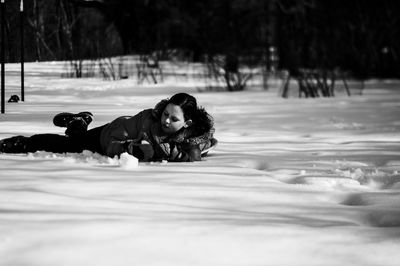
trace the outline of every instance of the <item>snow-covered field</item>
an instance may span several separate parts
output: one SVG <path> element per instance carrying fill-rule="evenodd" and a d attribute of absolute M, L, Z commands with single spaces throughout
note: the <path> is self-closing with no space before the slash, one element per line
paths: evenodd
<path fill-rule="evenodd" d="M 177 92 L 191 92 L 215 118 L 219 146 L 203 162 L 187 163 L 139 163 L 138 168 L 128 160 L 111 159 L 90 153 L 59 155 L 41 152 L 27 155 L 0 155 L 0 266 L 99 266 L 152 265 L 195 266 L 327 265 L 398 266 L 400 259 L 400 82 L 368 82 L 362 95 L 348 97 L 343 94 L 331 99 L 284 99 L 277 97 L 276 91 L 216 92 L 198 93 L 195 82 L 181 82 L 171 79 L 162 84 L 137 86 L 134 80 L 104 81 L 97 79 L 60 79 L 58 64 L 26 64 L 26 102 L 6 105 L 6 115 L 0 115 L 0 138 L 39 133 L 63 133 L 63 129 L 52 126 L 52 116 L 61 111 L 77 112 L 87 110 L 95 114 L 93 126 L 99 126 L 121 115 L 134 114 Z M 6 97 L 19 92 L 19 65 L 7 65 Z"/>

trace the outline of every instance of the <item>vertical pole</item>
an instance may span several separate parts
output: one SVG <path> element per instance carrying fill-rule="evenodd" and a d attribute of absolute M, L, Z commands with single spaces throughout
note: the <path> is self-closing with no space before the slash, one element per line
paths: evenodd
<path fill-rule="evenodd" d="M 24 5 L 23 0 L 21 0 L 20 5 L 20 25 L 21 51 L 20 50 L 21 54 L 21 101 L 23 101 L 25 100 L 24 83 Z"/>
<path fill-rule="evenodd" d="M 5 0 L 1 0 L 0 9 L 1 7 L 1 45 L 0 49 L 1 63 L 1 113 L 4 114 L 5 112 L 5 63 L 4 65 L 5 57 L 5 7 Z"/>
<path fill-rule="evenodd" d="M 278 40 L 277 41 L 278 33 L 278 5 L 276 0 L 270 0 L 268 3 L 269 26 L 268 46 L 269 56 L 268 55 L 269 63 L 268 67 L 272 74 L 275 74 L 279 64 L 279 59 Z"/>

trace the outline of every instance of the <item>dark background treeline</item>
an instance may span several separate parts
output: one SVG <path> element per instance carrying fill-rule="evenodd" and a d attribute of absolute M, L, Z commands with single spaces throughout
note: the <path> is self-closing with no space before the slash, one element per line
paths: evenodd
<path fill-rule="evenodd" d="M 168 56 L 169 51 L 179 51 L 187 56 L 188 60 L 199 61 L 214 55 L 225 55 L 249 59 L 246 63 L 263 64 L 268 56 L 269 47 L 276 46 L 279 56 L 279 67 L 293 71 L 300 68 L 340 68 L 365 77 L 400 77 L 400 0 L 337 0 L 333 1 L 297 0 L 124 0 L 24 0 L 25 17 L 24 21 L 25 57 L 27 61 L 68 60 L 103 57 L 126 54 L 148 54 L 157 50 L 161 56 Z M 6 46 L 6 58 L 8 62 L 19 62 L 20 19 L 19 14 L 19 0 L 6 0 L 6 37 L 4 41 Z"/>

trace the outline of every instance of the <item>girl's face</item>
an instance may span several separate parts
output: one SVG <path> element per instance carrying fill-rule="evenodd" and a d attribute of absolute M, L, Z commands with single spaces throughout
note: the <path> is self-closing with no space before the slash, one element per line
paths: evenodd
<path fill-rule="evenodd" d="M 187 127 L 191 122 L 190 120 L 186 121 L 185 121 L 183 112 L 180 106 L 169 103 L 165 108 L 162 114 L 161 119 L 161 126 L 164 133 L 168 134 L 172 134 L 184 127 Z"/>

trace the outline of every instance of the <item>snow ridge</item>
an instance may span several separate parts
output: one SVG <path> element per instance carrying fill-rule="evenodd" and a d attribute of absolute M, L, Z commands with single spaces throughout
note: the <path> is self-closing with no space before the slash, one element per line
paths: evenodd
<path fill-rule="evenodd" d="M 81 153 L 69 153 L 59 154 L 48 152 L 40 151 L 33 153 L 28 153 L 27 158 L 31 160 L 41 159 L 56 160 L 64 162 L 62 163 L 75 164 L 102 165 L 116 166 L 120 166 L 121 168 L 130 169 L 138 167 L 138 159 L 131 155 L 127 153 L 123 153 L 119 158 L 116 156 L 112 158 L 105 156 L 85 150 Z"/>

